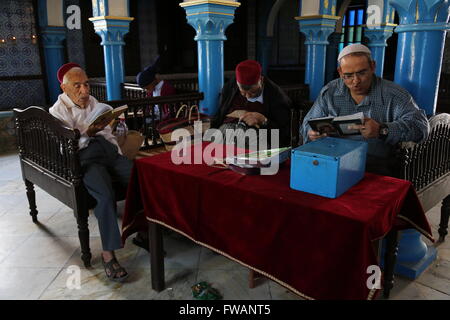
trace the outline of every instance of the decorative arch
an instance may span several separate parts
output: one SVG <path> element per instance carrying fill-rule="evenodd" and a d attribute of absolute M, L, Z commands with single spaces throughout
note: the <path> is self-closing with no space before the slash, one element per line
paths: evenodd
<path fill-rule="evenodd" d="M 267 23 L 266 34 L 267 37 L 273 37 L 274 31 L 274 27 L 277 16 L 280 9 L 286 0 L 277 0 L 272 7 L 272 9 L 270 11 Z"/>
<path fill-rule="evenodd" d="M 342 28 L 343 18 L 347 10 L 347 9 L 351 2 L 351 0 L 344 0 L 339 10 L 338 14 L 337 14 L 340 18 L 336 23 L 336 32 L 341 33 L 342 33 Z"/>

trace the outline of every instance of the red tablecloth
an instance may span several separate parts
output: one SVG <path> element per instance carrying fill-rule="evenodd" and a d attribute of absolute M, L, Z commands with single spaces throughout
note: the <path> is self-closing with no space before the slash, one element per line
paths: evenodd
<path fill-rule="evenodd" d="M 382 237 L 395 225 L 400 228 L 413 227 L 432 240 L 431 231 L 421 205 L 411 184 L 407 181 L 367 173 L 362 181 L 335 200 L 294 190 L 289 187 L 290 163 L 285 164 L 275 176 L 251 176 L 241 175 L 230 170 L 212 167 L 204 164 L 176 165 L 171 162 L 170 151 L 156 156 L 136 160 L 129 186 L 123 223 L 123 242 L 130 235 L 139 230 L 147 230 L 147 219 L 167 226 L 208 247 L 238 262 L 264 274 L 305 298 L 324 299 L 372 299 L 376 292 L 367 288 L 367 266 L 379 264 L 371 242 Z"/>

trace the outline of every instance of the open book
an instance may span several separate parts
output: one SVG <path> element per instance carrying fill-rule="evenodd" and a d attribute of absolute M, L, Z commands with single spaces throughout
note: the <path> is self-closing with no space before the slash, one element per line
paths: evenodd
<path fill-rule="evenodd" d="M 219 166 L 227 168 L 239 173 L 248 175 L 261 174 L 261 168 L 267 168 L 276 163 L 281 164 L 290 157 L 291 147 L 284 147 L 286 148 L 281 148 L 265 150 L 262 150 L 258 152 L 244 153 L 231 157 L 227 157 L 223 159 L 214 159 L 215 161 L 214 166 Z"/>
<path fill-rule="evenodd" d="M 360 125 L 364 124 L 364 116 L 363 112 L 359 112 L 351 115 L 335 117 L 325 117 L 312 119 L 308 120 L 309 125 L 311 126 L 312 130 L 317 131 L 321 134 L 325 133 L 329 136 L 334 136 L 357 135 L 361 132 L 357 129 L 351 128 L 351 126 L 356 125 Z"/>
<path fill-rule="evenodd" d="M 105 126 L 118 117 L 126 110 L 127 110 L 128 106 L 126 105 L 121 106 L 114 109 L 110 106 L 106 104 L 99 103 L 93 111 L 89 115 L 86 119 L 86 121 L 89 125 L 89 127 L 99 124 L 104 123 Z"/>

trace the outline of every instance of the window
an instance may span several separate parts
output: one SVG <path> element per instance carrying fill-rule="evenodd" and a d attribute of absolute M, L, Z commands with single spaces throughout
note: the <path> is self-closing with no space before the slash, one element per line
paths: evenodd
<path fill-rule="evenodd" d="M 363 7 L 357 6 L 359 7 L 349 7 L 343 19 L 342 30 L 342 34 L 341 39 L 339 45 L 339 52 L 346 46 L 355 43 L 361 43 L 363 38 L 363 27 L 362 27 L 364 19 L 364 13 L 365 11 Z"/>

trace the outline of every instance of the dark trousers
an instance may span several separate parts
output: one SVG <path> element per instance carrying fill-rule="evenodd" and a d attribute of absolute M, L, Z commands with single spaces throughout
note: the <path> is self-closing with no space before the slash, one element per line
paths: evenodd
<path fill-rule="evenodd" d="M 125 157 L 119 154 L 117 146 L 109 142 L 102 136 L 97 136 L 90 141 L 87 148 L 80 151 L 80 160 L 83 171 L 83 181 L 86 188 L 90 195 L 96 200 L 97 204 L 94 209 L 94 213 L 98 221 L 103 250 L 108 251 L 112 251 L 122 247 L 119 227 L 117 221 L 116 203 L 115 192 L 113 188 L 113 180 L 126 187 L 130 177 L 132 166 L 132 162 Z"/>

